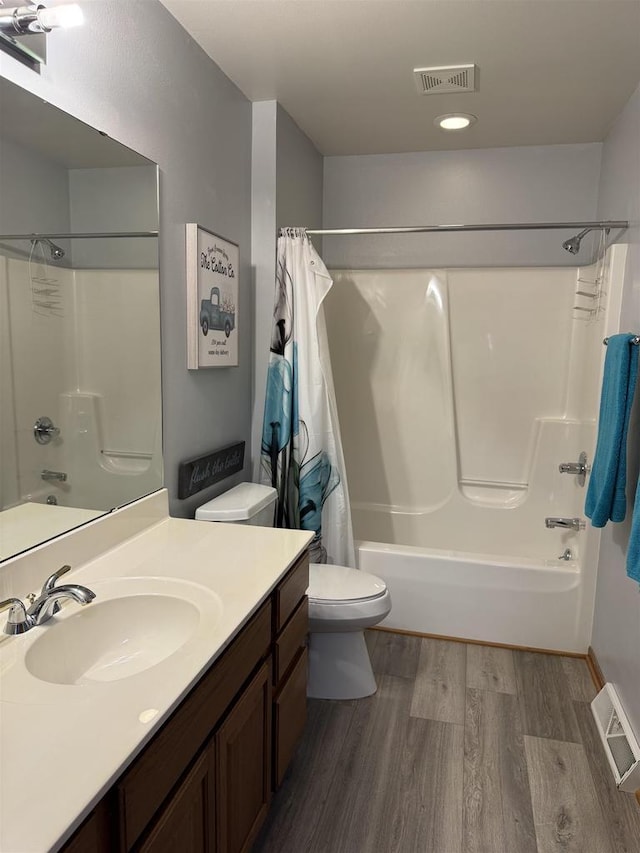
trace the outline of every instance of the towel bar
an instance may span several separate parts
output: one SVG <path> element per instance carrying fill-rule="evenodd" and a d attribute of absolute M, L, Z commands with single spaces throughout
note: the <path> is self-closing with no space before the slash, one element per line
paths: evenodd
<path fill-rule="evenodd" d="M 631 339 L 630 342 L 633 345 L 640 345 L 640 336 L 637 335 Z M 603 344 L 606 345 L 608 344 L 609 339 L 610 338 L 606 337 L 603 340 Z"/>

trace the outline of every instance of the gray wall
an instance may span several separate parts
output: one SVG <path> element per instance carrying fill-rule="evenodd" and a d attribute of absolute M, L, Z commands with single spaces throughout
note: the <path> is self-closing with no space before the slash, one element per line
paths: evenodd
<path fill-rule="evenodd" d="M 585 144 L 341 157 L 325 157 L 324 206 L 324 228 L 336 228 L 469 223 L 481 223 L 594 220 L 596 211 L 601 143 Z M 529 266 L 575 264 L 576 260 L 561 248 L 561 242 L 572 232 L 481 232 L 472 234 L 336 237 L 324 237 L 324 260 L 334 268 L 489 266 Z M 585 240 L 579 261 L 590 254 Z"/>
<path fill-rule="evenodd" d="M 0 74 L 88 123 L 160 164 L 160 243 L 165 481 L 170 491 L 172 515 L 190 516 L 196 504 L 234 483 L 230 480 L 190 501 L 177 501 L 177 462 L 236 440 L 250 441 L 252 308 L 250 296 L 251 146 L 251 105 L 159 3 L 146 0 L 104 0 L 84 4 L 85 26 L 51 34 L 48 39 L 48 61 L 39 75 L 7 56 L 0 53 Z M 184 223 L 196 222 L 240 245 L 240 292 L 239 301 L 240 367 L 189 372 L 186 368 L 186 315 Z"/>
<path fill-rule="evenodd" d="M 276 216 L 277 228 L 288 226 L 303 226 L 311 228 L 322 228 L 323 194 L 323 180 L 324 160 L 308 137 L 304 134 L 285 110 L 278 104 L 277 113 L 276 173 Z M 314 244 L 319 251 L 323 248 L 320 238 L 313 238 Z"/>
<path fill-rule="evenodd" d="M 68 173 L 66 168 L 18 145 L 0 136 L 0 233 L 68 232 L 70 224 Z M 1 244 L 0 249 L 8 247 L 28 253 L 32 247 L 28 241 L 13 241 L 9 244 Z M 71 248 L 65 244 L 67 251 Z"/>
<path fill-rule="evenodd" d="M 607 680 L 615 684 L 636 735 L 640 739 L 640 591 L 637 584 L 627 577 L 625 568 L 634 492 L 638 478 L 640 446 L 640 394 L 637 389 L 633 415 L 629 433 L 628 452 L 629 463 L 627 496 L 630 500 L 627 519 L 621 524 L 609 524 L 603 529 L 597 585 L 592 645 Z M 606 138 L 603 149 L 599 212 L 602 217 L 628 219 L 633 225 L 622 239 L 629 244 L 629 255 L 623 299 L 623 318 L 620 330 L 640 332 L 640 86 L 638 88 Z"/>
<path fill-rule="evenodd" d="M 309 139 L 298 127 L 285 110 L 273 100 L 253 104 L 253 150 L 254 154 L 252 182 L 253 217 L 252 226 L 252 255 L 254 266 L 255 296 L 254 398 L 252 425 L 252 460 L 253 476 L 258 479 L 265 389 L 273 313 L 275 276 L 276 240 L 279 227 L 287 226 L 322 227 L 323 159 Z"/>
<path fill-rule="evenodd" d="M 108 232 L 153 231 L 158 229 L 157 170 L 154 165 L 144 166 L 110 167 L 83 169 L 70 169 L 69 174 L 71 225 L 72 232 Z M 156 268 L 158 264 L 158 243 L 154 238 L 118 239 L 78 240 L 74 242 L 74 263 L 76 267 L 98 269 L 127 269 Z"/>

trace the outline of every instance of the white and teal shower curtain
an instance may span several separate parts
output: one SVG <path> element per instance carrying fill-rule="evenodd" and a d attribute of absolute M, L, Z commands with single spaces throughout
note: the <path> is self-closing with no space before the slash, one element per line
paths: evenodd
<path fill-rule="evenodd" d="M 275 305 L 266 392 L 261 454 L 262 482 L 275 486 L 278 494 L 276 526 L 314 531 L 310 557 L 313 562 L 355 566 L 355 554 L 345 470 L 328 344 L 323 302 L 333 284 L 325 266 L 303 229 L 283 229 L 278 240 Z"/>

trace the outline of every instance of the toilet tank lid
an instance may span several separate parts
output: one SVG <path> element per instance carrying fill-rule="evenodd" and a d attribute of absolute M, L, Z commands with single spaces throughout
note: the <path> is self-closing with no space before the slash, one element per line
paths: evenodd
<path fill-rule="evenodd" d="M 251 518 L 263 509 L 276 501 L 276 490 L 272 487 L 264 485 L 244 482 L 238 485 L 207 502 L 197 509 L 195 515 L 196 520 L 227 522 L 246 520 Z"/>

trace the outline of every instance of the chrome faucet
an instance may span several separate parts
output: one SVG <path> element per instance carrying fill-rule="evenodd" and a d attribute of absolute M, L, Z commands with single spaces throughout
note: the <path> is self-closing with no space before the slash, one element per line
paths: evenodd
<path fill-rule="evenodd" d="M 40 595 L 31 604 L 27 611 L 27 617 L 33 618 L 35 625 L 40 625 L 47 621 L 53 615 L 60 610 L 60 599 L 70 598 L 82 605 L 90 603 L 95 597 L 95 593 L 86 587 L 76 584 L 55 585 L 57 580 L 72 568 L 68 564 L 63 566 L 55 572 L 45 581 Z"/>
<path fill-rule="evenodd" d="M 584 529 L 586 526 L 586 522 L 579 518 L 546 517 L 545 520 L 545 526 L 550 529 L 554 528 L 571 529 L 577 531 Z"/>
<path fill-rule="evenodd" d="M 67 482 L 67 473 L 43 469 L 40 475 L 42 480 L 47 481 L 52 481 Z"/>
<path fill-rule="evenodd" d="M 0 602 L 0 611 L 9 608 L 9 616 L 3 630 L 5 634 L 14 635 L 25 633 L 33 627 L 44 623 L 56 612 L 60 609 L 59 600 L 65 598 L 70 598 L 82 605 L 90 603 L 95 597 L 95 593 L 83 586 L 76 584 L 69 584 L 55 587 L 56 580 L 71 569 L 71 565 L 64 565 L 46 580 L 40 595 L 32 600 L 28 609 L 19 598 L 12 597 Z"/>
<path fill-rule="evenodd" d="M 55 588 L 40 595 L 29 608 L 26 616 L 34 618 L 34 625 L 40 625 L 47 621 L 60 608 L 59 600 L 65 598 L 71 598 L 78 603 L 82 605 L 88 604 L 95 598 L 95 594 L 89 589 L 80 585 L 68 584 Z"/>
<path fill-rule="evenodd" d="M 561 560 L 565 561 L 569 561 L 573 560 L 573 553 L 571 549 L 570 548 L 566 548 L 562 555 L 559 555 L 558 559 Z"/>

